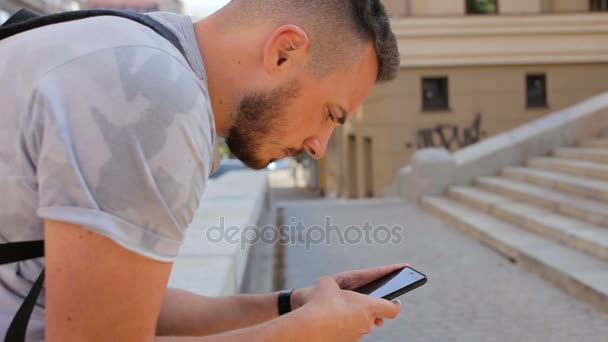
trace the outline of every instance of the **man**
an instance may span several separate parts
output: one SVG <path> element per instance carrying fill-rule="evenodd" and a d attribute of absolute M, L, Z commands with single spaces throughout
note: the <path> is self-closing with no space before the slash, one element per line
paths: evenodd
<path fill-rule="evenodd" d="M 214 165 L 218 136 L 225 137 L 231 151 L 251 168 L 264 168 L 269 162 L 305 151 L 315 158 L 322 158 L 334 128 L 350 119 L 350 114 L 365 100 L 374 84 L 394 78 L 400 62 L 396 42 L 380 0 L 233 0 L 223 10 L 193 25 L 187 16 L 157 13 L 150 15 L 173 31 L 185 48 L 185 58 L 172 44 L 146 27 L 126 19 L 107 16 L 78 20 L 32 30 L 0 41 L 3 119 L 0 128 L 0 185 L 4 195 L 0 201 L 0 235 L 7 242 L 45 239 L 45 258 L 0 267 L 0 327 L 4 331 L 43 267 L 46 267 L 46 285 L 30 322 L 28 339 L 44 338 L 49 341 L 351 341 L 355 341 L 388 318 L 397 316 L 401 304 L 368 297 L 349 291 L 395 269 L 400 265 L 323 277 L 312 287 L 296 290 L 290 298 L 292 312 L 278 317 L 277 294 L 207 298 L 166 287 L 172 264 Z"/>

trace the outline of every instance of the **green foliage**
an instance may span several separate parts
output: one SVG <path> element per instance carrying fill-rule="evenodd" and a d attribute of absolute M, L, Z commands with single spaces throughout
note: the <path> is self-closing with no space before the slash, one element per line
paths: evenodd
<path fill-rule="evenodd" d="M 497 14 L 497 0 L 467 0 L 467 13 L 472 14 Z"/>
<path fill-rule="evenodd" d="M 235 157 L 231 152 L 225 142 L 221 142 L 219 145 L 219 153 L 221 157 L 221 158 L 225 158 L 234 159 Z"/>

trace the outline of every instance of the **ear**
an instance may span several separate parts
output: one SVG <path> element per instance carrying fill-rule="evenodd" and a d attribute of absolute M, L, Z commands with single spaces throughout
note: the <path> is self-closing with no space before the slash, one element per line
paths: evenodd
<path fill-rule="evenodd" d="M 294 25 L 283 25 L 275 30 L 267 41 L 264 48 L 264 68 L 270 73 L 287 70 L 289 68 L 306 62 L 307 53 L 309 44 L 308 36 L 305 31 L 298 26 Z"/>

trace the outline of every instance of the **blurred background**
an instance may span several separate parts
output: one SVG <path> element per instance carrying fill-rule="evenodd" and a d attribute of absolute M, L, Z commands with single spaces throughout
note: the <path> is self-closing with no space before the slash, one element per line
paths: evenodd
<path fill-rule="evenodd" d="M 378 87 L 357 112 L 354 120 L 338 130 L 331 140 L 326 159 L 315 161 L 302 154 L 292 163 L 302 174 L 303 186 L 332 198 L 361 198 L 382 196 L 400 170 L 417 150 L 430 147 L 444 147 L 453 151 L 506 131 L 605 91 L 608 86 L 608 66 L 605 62 L 606 46 L 604 32 L 608 0 L 384 0 L 401 46 L 402 66 L 398 81 Z M 77 9 L 102 8 L 128 9 L 141 12 L 164 11 L 188 14 L 195 20 L 212 13 L 226 4 L 226 0 L 0 0 L 0 23 L 19 8 L 27 8 L 41 14 Z M 226 169 L 238 169 L 238 163 L 230 160 Z M 232 156 L 224 147 L 221 154 L 228 159 Z"/>
<path fill-rule="evenodd" d="M 213 176 L 172 273 L 170 285 L 206 295 L 227 295 L 242 292 L 263 292 L 311 285 L 319 276 L 352 269 L 407 261 L 429 275 L 429 284 L 403 297 L 404 314 L 365 339 L 371 341 L 608 341 L 608 92 L 608 0 L 385 0 L 398 41 L 402 60 L 397 81 L 377 86 L 347 124 L 336 130 L 323 160 L 314 160 L 305 155 L 272 163 L 264 172 L 249 171 L 222 146 L 222 168 Z M 378 242 L 337 243 L 333 240 L 307 247 L 307 238 L 286 244 L 258 241 L 250 245 L 212 244 L 204 235 L 221 217 L 232 226 L 285 227 L 289 231 L 296 221 L 308 227 L 327 227 L 328 221 L 344 234 L 346 227 L 401 227 L 400 243 L 388 244 Z M 143 12 L 166 11 L 187 14 L 195 20 L 207 16 L 226 4 L 228 0 L 0 0 L 0 23 L 21 7 L 43 14 L 85 8 L 118 8 Z"/>
<path fill-rule="evenodd" d="M 12 13 L 21 8 L 27 8 L 40 14 L 48 14 L 56 12 L 79 9 L 102 8 L 106 8 L 127 9 L 140 12 L 162 11 L 187 14 L 194 18 L 198 18 L 206 16 L 212 13 L 226 4 L 229 0 L 2 0 L 0 3 L 0 10 L 7 14 Z"/>

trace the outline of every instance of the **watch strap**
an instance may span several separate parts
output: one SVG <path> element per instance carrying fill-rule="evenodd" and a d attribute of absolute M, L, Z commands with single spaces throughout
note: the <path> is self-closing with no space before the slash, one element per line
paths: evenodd
<path fill-rule="evenodd" d="M 292 310 L 291 305 L 291 297 L 295 289 L 291 289 L 293 290 L 283 290 L 279 292 L 278 299 L 278 310 L 279 316 L 289 313 Z"/>

